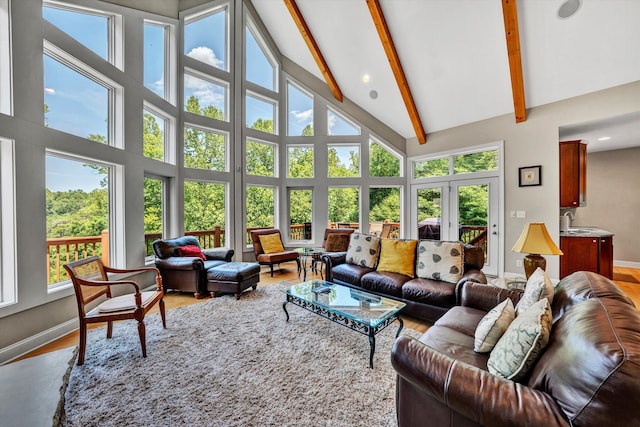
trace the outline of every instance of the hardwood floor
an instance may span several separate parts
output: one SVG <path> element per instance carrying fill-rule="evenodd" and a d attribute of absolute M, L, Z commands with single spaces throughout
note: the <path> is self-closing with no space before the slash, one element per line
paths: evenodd
<path fill-rule="evenodd" d="M 274 271 L 274 278 L 270 277 L 269 269 L 263 269 L 261 272 L 260 281 L 258 286 L 267 286 L 282 281 L 289 281 L 293 283 L 299 283 L 301 280 L 297 273 L 295 263 L 283 263 L 280 268 Z M 77 345 L 78 341 L 78 332 L 75 331 L 18 358 L 13 361 L 14 362 L 64 348 L 73 347 Z M 195 299 L 191 293 L 169 292 L 165 297 L 166 310 L 170 310 L 174 308 L 206 301 L 206 299 Z M 619 281 L 614 281 L 634 302 L 640 309 L 640 283 L 632 283 Z M 404 326 L 422 332 L 428 329 L 429 323 L 405 316 L 403 316 Z M 640 282 L 640 269 L 635 269 L 619 267 L 614 267 L 615 273 L 630 275 L 637 279 Z M 315 278 L 320 279 L 320 275 L 309 271 L 307 274 L 309 275 L 308 279 Z M 157 313 L 157 306 L 148 314 Z M 99 327 L 104 325 L 97 325 L 93 327 Z"/>

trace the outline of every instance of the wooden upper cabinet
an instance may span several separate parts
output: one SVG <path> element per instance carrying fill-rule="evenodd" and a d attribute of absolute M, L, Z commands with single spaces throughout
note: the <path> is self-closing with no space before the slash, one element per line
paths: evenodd
<path fill-rule="evenodd" d="M 559 143 L 560 162 L 560 207 L 581 207 L 586 206 L 586 144 L 579 140 L 573 141 L 563 141 Z"/>

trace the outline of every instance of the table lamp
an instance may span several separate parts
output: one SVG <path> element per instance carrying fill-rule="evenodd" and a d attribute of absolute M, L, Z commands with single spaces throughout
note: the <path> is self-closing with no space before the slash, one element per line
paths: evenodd
<path fill-rule="evenodd" d="M 524 259 L 524 267 L 527 280 L 533 272 L 539 267 L 545 271 L 546 265 L 546 259 L 540 254 L 555 255 L 563 255 L 563 253 L 555 244 L 551 238 L 546 228 L 544 223 L 527 223 L 520 237 L 511 250 L 516 252 L 529 254 Z"/>

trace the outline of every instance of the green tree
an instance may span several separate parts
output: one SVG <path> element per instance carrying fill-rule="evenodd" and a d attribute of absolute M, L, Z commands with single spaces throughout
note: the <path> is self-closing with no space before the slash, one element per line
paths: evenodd
<path fill-rule="evenodd" d="M 146 113 L 143 116 L 143 148 L 144 156 L 150 158 L 158 160 L 164 160 L 164 135 L 155 117 L 152 114 Z"/>
<path fill-rule="evenodd" d="M 314 151 L 312 147 L 306 146 L 295 146 L 289 148 L 288 155 L 288 177 L 293 178 L 314 178 L 314 173 L 313 169 L 314 165 L 313 158 Z"/>

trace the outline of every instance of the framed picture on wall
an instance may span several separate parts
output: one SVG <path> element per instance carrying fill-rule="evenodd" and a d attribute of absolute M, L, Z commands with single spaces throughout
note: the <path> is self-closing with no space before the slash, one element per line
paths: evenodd
<path fill-rule="evenodd" d="M 534 186 L 541 186 L 541 165 L 534 166 L 524 167 L 519 168 L 519 187 Z"/>

